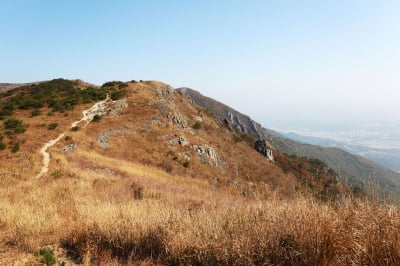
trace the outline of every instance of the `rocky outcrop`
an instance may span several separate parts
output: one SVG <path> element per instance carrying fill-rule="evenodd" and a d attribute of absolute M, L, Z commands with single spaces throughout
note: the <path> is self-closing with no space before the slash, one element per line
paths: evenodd
<path fill-rule="evenodd" d="M 254 145 L 254 147 L 257 151 L 265 156 L 268 160 L 273 161 L 274 161 L 273 152 L 272 148 L 266 140 L 257 140 Z"/>
<path fill-rule="evenodd" d="M 172 138 L 174 139 L 169 140 L 168 144 L 178 144 L 182 146 L 184 146 L 189 145 L 189 141 L 183 136 L 181 136 L 177 134 L 174 134 L 176 135 Z"/>
<path fill-rule="evenodd" d="M 217 153 L 213 148 L 206 146 L 197 145 L 193 145 L 192 147 L 194 151 L 198 154 L 202 163 L 205 164 L 220 167 L 224 167 L 225 165 L 224 161 L 219 157 Z"/>
<path fill-rule="evenodd" d="M 73 144 L 69 144 L 65 146 L 61 149 L 65 152 L 69 152 L 74 150 L 75 149 L 75 145 Z"/>
<path fill-rule="evenodd" d="M 108 109 L 109 107 L 109 115 L 113 116 L 111 117 L 116 117 L 121 110 L 128 107 L 128 103 L 127 103 L 126 99 L 122 99 L 120 100 L 112 101 L 107 104 L 109 104 Z"/>
<path fill-rule="evenodd" d="M 170 86 L 165 84 L 162 84 L 158 85 L 153 85 L 156 91 L 160 94 L 164 96 L 172 96 L 174 92 L 174 89 Z"/>
<path fill-rule="evenodd" d="M 182 115 L 174 115 L 171 119 L 172 123 L 174 124 L 177 129 L 184 130 L 187 128 L 187 118 L 186 118 Z"/>
<path fill-rule="evenodd" d="M 131 134 L 135 133 L 131 130 L 127 129 L 120 129 L 116 130 L 109 130 L 102 132 L 97 141 L 97 143 L 104 149 L 110 148 L 109 147 L 110 145 L 108 141 L 108 137 L 109 137 L 116 134 Z"/>

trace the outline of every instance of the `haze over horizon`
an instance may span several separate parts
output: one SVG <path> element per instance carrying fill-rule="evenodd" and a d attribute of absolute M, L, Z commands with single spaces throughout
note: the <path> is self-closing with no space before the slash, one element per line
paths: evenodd
<path fill-rule="evenodd" d="M 1 2 L 0 34 L 0 82 L 28 82 L 62 77 L 73 79 L 79 78 L 88 82 L 99 84 L 109 80 L 159 80 L 170 84 L 175 87 L 190 87 L 227 104 L 247 114 L 267 127 L 343 127 L 366 123 L 394 124 L 399 122 L 400 103 L 400 76 L 397 72 L 400 68 L 400 2 L 394 1 L 261 1 L 202 1 L 197 3 L 180 1 L 49 1 L 7 0 Z"/>

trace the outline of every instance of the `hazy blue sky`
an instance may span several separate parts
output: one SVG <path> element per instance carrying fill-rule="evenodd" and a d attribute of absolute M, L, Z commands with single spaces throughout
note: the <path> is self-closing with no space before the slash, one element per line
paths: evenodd
<path fill-rule="evenodd" d="M 395 120 L 399 121 L 400 106 L 400 1 L 370 0 L 270 1 L 233 0 L 219 1 L 200 1 L 144 0 L 140 1 L 70 0 L 1 0 L 0 8 L 0 82 L 22 82 L 51 79 L 59 77 L 76 78 L 99 84 L 109 80 L 154 79 L 166 82 L 175 87 L 187 86 L 227 103 L 260 121 L 267 127 L 291 124 L 308 125 L 310 121 L 345 122 Z"/>

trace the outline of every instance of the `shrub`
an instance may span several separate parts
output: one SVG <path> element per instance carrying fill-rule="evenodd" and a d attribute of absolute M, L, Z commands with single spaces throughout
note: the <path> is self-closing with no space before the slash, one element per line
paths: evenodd
<path fill-rule="evenodd" d="M 21 127 L 23 125 L 23 121 L 21 120 L 16 119 L 12 118 L 8 119 L 4 122 L 4 124 L 5 129 L 14 129 L 18 127 Z"/>
<path fill-rule="evenodd" d="M 117 100 L 122 98 L 126 96 L 127 92 L 126 90 L 114 90 L 116 91 L 112 91 L 110 96 L 112 100 Z"/>
<path fill-rule="evenodd" d="M 71 128 L 71 131 L 76 131 L 80 130 L 80 127 L 79 126 L 75 126 Z"/>
<path fill-rule="evenodd" d="M 67 136 L 63 139 L 66 141 L 68 141 L 72 140 L 72 137 L 71 136 Z"/>
<path fill-rule="evenodd" d="M 31 116 L 32 117 L 41 115 L 41 110 L 40 109 L 36 109 L 32 111 Z"/>
<path fill-rule="evenodd" d="M 101 116 L 97 114 L 93 117 L 92 122 L 99 122 L 101 120 L 102 116 Z"/>
<path fill-rule="evenodd" d="M 191 127 L 196 130 L 200 130 L 201 128 L 201 124 L 199 122 L 195 122 L 195 124 Z"/>
<path fill-rule="evenodd" d="M 49 124 L 48 127 L 49 130 L 53 130 L 57 128 L 58 126 L 58 124 L 56 123 L 51 123 L 53 124 Z"/>
<path fill-rule="evenodd" d="M 20 142 L 19 141 L 15 143 L 11 150 L 12 153 L 15 153 L 19 151 L 20 149 Z"/>
<path fill-rule="evenodd" d="M 102 88 L 108 88 L 117 86 L 120 87 L 128 86 L 129 85 L 125 82 L 119 81 L 108 81 L 110 82 L 105 82 L 102 86 Z"/>
<path fill-rule="evenodd" d="M 64 175 L 61 169 L 58 169 L 56 170 L 51 174 L 54 179 L 58 179 L 62 177 Z"/>
<path fill-rule="evenodd" d="M 10 135 L 14 133 L 15 134 L 19 134 L 25 132 L 26 130 L 23 124 L 23 122 L 24 121 L 12 118 L 11 118 L 4 121 L 4 127 L 6 130 L 7 128 Z"/>
<path fill-rule="evenodd" d="M 190 162 L 189 161 L 185 161 L 183 164 L 183 167 L 188 168 L 190 166 Z"/>
<path fill-rule="evenodd" d="M 53 251 L 45 248 L 42 248 L 35 252 L 35 256 L 39 257 L 40 258 L 42 263 L 46 264 L 47 266 L 56 264 L 56 259 Z"/>
<path fill-rule="evenodd" d="M 5 150 L 7 146 L 5 143 L 1 142 L 0 143 L 0 150 Z"/>

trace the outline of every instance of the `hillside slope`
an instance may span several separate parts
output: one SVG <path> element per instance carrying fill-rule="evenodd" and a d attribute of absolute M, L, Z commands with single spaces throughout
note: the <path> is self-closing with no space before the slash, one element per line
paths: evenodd
<path fill-rule="evenodd" d="M 5 149 L 0 150 L 0 265 L 54 263 L 70 265 L 316 265 L 364 265 L 399 264 L 400 212 L 395 208 L 354 196 L 349 190 L 323 162 L 276 152 L 272 162 L 253 148 L 255 138 L 231 129 L 228 125 L 166 84 L 155 81 L 108 82 L 99 87 L 83 86 L 75 81 L 58 79 L 39 85 L 22 87 L 0 95 L 0 108 L 3 112 L 0 131 Z M 48 170 L 42 172 L 44 153 L 49 153 Z"/>
<path fill-rule="evenodd" d="M 271 130 L 266 129 L 246 115 L 239 112 L 230 107 L 211 98 L 207 97 L 196 91 L 188 88 L 179 88 L 177 90 L 188 97 L 201 106 L 216 114 L 222 120 L 227 121 L 232 128 L 253 136 L 267 140 L 275 149 L 288 154 L 294 154 L 311 158 L 318 158 L 335 170 L 346 181 L 357 190 L 366 190 L 367 186 L 366 183 L 370 182 L 379 184 L 384 189 L 380 192 L 383 196 L 388 189 L 396 193 L 400 191 L 400 174 L 369 160 L 349 153 L 337 148 L 319 147 L 321 146 L 303 144 L 293 141 L 282 136 Z"/>

